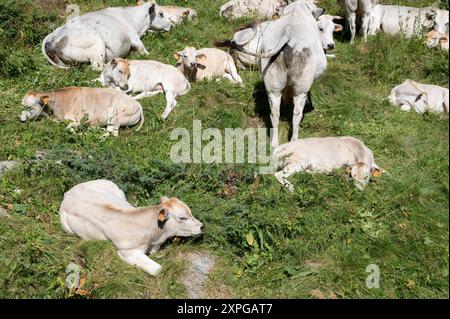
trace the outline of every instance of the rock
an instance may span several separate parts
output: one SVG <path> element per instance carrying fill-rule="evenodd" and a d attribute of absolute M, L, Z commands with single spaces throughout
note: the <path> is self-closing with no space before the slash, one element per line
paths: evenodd
<path fill-rule="evenodd" d="M 0 161 L 0 177 L 8 170 L 10 169 L 18 163 L 14 161 Z"/>
<path fill-rule="evenodd" d="M 10 217 L 10 216 L 7 211 L 7 210 L 1 207 L 0 208 L 0 219 L 3 218 Z"/>
<path fill-rule="evenodd" d="M 206 280 L 209 274 L 213 268 L 215 263 L 214 258 L 210 255 L 206 253 L 202 252 L 193 252 L 186 255 L 189 261 L 189 265 L 187 270 L 184 276 L 183 283 L 188 293 L 189 298 L 194 299 L 202 297 L 203 293 L 203 287 Z"/>

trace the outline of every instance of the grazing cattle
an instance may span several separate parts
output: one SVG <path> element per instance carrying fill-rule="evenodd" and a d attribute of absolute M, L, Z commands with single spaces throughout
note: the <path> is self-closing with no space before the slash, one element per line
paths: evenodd
<path fill-rule="evenodd" d="M 429 30 L 433 28 L 436 15 L 436 9 L 429 7 L 423 8 L 419 8 L 391 5 L 375 5 L 370 13 L 368 34 L 373 35 L 380 31 L 381 31 L 387 34 L 393 35 L 401 33 L 408 37 L 420 34 L 423 28 Z"/>
<path fill-rule="evenodd" d="M 51 110 L 56 119 L 62 121 L 67 120 L 71 122 L 67 127 L 70 129 L 81 124 L 82 120 L 86 117 L 89 124 L 95 126 L 106 126 L 109 133 L 117 137 L 120 127 L 125 126 L 132 126 L 140 123 L 138 130 L 141 128 L 144 121 L 144 115 L 141 105 L 136 101 L 124 93 L 116 90 L 104 88 L 72 87 L 43 92 L 29 93 L 22 99 L 22 105 L 27 109 L 22 112 L 19 119 L 23 122 L 35 119 L 41 116 L 48 117 Z"/>
<path fill-rule="evenodd" d="M 174 56 L 177 61 L 176 67 L 183 73 L 190 82 L 205 79 L 219 78 L 222 77 L 227 79 L 234 83 L 242 84 L 243 82 L 237 71 L 233 58 L 225 51 L 214 48 L 205 48 L 197 50 L 195 47 L 186 47 L 183 51 L 175 53 Z"/>
<path fill-rule="evenodd" d="M 153 96 L 159 93 L 164 93 L 166 98 L 167 105 L 162 117 L 163 121 L 167 118 L 177 104 L 176 98 L 187 93 L 192 87 L 185 77 L 183 73 L 173 66 L 154 61 L 137 60 L 133 61 L 118 58 L 110 61 L 105 67 L 100 77 L 103 86 L 114 88 L 118 88 L 130 94 L 138 94 L 133 98 L 136 99 Z"/>
<path fill-rule="evenodd" d="M 222 41 L 218 41 L 214 44 L 217 46 L 226 46 L 230 47 L 230 53 L 233 57 L 238 68 L 245 70 L 250 67 L 257 67 L 258 61 L 256 54 L 259 50 L 259 47 L 261 43 L 261 38 L 268 25 L 272 21 L 268 21 L 254 25 L 250 25 L 243 27 L 237 32 L 235 33 L 234 38 L 238 38 L 240 37 L 238 33 L 242 32 L 244 39 L 246 34 L 249 32 L 254 36 L 245 44 L 240 47 L 245 50 L 254 54 L 251 55 L 236 49 L 232 46 L 232 42 L 228 40 Z M 334 23 L 333 20 L 338 19 L 343 19 L 339 16 L 322 15 L 317 19 L 317 23 L 319 30 L 323 49 L 327 52 L 327 54 L 335 48 L 335 42 L 333 37 L 333 33 L 342 31 L 342 25 Z M 326 56 L 331 56 L 332 54 Z"/>
<path fill-rule="evenodd" d="M 373 6 L 377 4 L 379 0 L 337 0 L 344 9 L 346 13 L 348 25 L 349 25 L 351 33 L 351 43 L 353 45 L 356 34 L 356 17 L 360 15 L 362 22 L 362 30 L 363 36 L 365 41 L 367 41 L 368 25 L 369 16 L 373 8 Z"/>
<path fill-rule="evenodd" d="M 271 143 L 274 148 L 278 145 L 278 129 L 280 112 L 281 96 L 288 103 L 292 101 L 294 105 L 292 124 L 292 140 L 298 139 L 298 135 L 300 122 L 303 116 L 303 110 L 313 81 L 325 72 L 327 65 L 327 60 L 322 45 L 316 19 L 323 13 L 323 9 L 305 1 L 299 0 L 294 10 L 291 14 L 283 16 L 269 24 L 261 37 L 258 55 L 259 61 L 259 68 L 262 73 L 269 100 L 271 112 L 271 119 L 273 130 L 271 138 Z M 255 35 L 256 29 L 246 29 L 245 32 L 238 33 L 233 39 L 233 46 L 253 56 L 253 53 L 243 50 L 240 46 L 248 43 Z"/>
<path fill-rule="evenodd" d="M 409 111 L 412 109 L 419 113 L 423 113 L 427 111 L 434 112 L 449 112 L 449 89 L 439 86 L 419 83 L 408 79 L 401 84 L 393 88 L 389 97 L 390 102 L 394 105 L 400 106 L 403 111 Z"/>
<path fill-rule="evenodd" d="M 435 30 L 433 30 L 427 33 L 427 46 L 430 48 L 434 48 L 438 46 L 442 49 L 448 51 L 449 49 L 449 36 L 445 34 Z"/>
<path fill-rule="evenodd" d="M 173 24 L 180 24 L 184 19 L 193 20 L 197 18 L 197 12 L 195 9 L 176 6 L 160 6 L 160 7 L 163 12 L 165 17 Z"/>
<path fill-rule="evenodd" d="M 42 45 L 42 51 L 52 65 L 62 68 L 67 68 L 71 65 L 82 63 L 90 63 L 94 69 L 102 69 L 105 63 L 116 57 L 126 57 L 132 49 L 144 54 L 149 54 L 140 38 L 148 29 L 170 31 L 171 24 L 157 4 L 149 2 L 142 5 L 124 8 L 118 7 L 109 8 L 84 14 L 74 18 L 44 38 Z"/>
<path fill-rule="evenodd" d="M 137 266 L 155 277 L 161 271 L 161 266 L 146 255 L 147 251 L 155 254 L 167 239 L 176 236 L 188 237 L 201 235 L 203 224 L 194 218 L 189 207 L 177 198 L 162 197 L 158 205 L 145 207 L 134 207 L 127 201 L 124 193 L 116 184 L 107 180 L 93 180 L 75 186 L 65 193 L 60 208 L 60 221 L 65 231 L 86 240 L 109 240 L 114 244 L 121 259 L 131 265 Z"/>
<path fill-rule="evenodd" d="M 245 17 L 270 18 L 276 15 L 281 8 L 286 5 L 288 1 L 284 0 L 231 0 L 221 6 L 219 15 L 222 17 L 235 19 Z"/>
<path fill-rule="evenodd" d="M 383 171 L 375 163 L 372 151 L 359 140 L 352 137 L 327 137 L 323 138 L 311 138 L 301 139 L 280 145 L 274 149 L 274 155 L 277 159 L 281 170 L 273 174 L 279 182 L 293 192 L 295 187 L 286 179 L 295 173 L 302 171 L 324 173 L 329 173 L 336 169 L 344 166 L 348 166 L 348 171 L 353 179 L 357 188 L 361 190 L 368 184 L 371 174 L 378 175 Z"/>
<path fill-rule="evenodd" d="M 449 11 L 447 10 L 442 10 L 438 9 L 436 13 L 436 15 L 434 23 L 434 30 L 438 31 L 438 32 L 446 34 L 448 37 L 449 33 Z"/>

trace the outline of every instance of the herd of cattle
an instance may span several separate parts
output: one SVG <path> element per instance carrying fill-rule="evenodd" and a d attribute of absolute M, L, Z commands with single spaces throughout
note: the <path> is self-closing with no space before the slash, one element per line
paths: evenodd
<path fill-rule="evenodd" d="M 364 189 L 372 176 L 378 176 L 384 171 L 376 165 L 372 151 L 354 137 L 331 137 L 298 139 L 300 124 L 313 82 L 327 71 L 327 58 L 335 58 L 332 52 L 335 47 L 333 33 L 344 30 L 338 22 L 344 18 L 329 15 L 312 0 L 230 0 L 220 8 L 220 16 L 229 20 L 249 16 L 269 19 L 264 22 L 243 26 L 236 31 L 231 39 L 215 42 L 215 48 L 198 49 L 188 46 L 174 54 L 177 64 L 171 65 L 149 60 L 126 60 L 131 51 L 149 54 L 140 38 L 148 31 L 167 31 L 185 19 L 198 19 L 196 9 L 171 6 L 159 6 L 153 1 L 138 1 L 138 5 L 130 7 L 114 7 L 84 14 L 73 18 L 43 39 L 42 52 L 52 66 L 66 69 L 82 63 L 90 63 L 93 68 L 102 71 L 98 80 L 106 88 L 72 87 L 29 93 L 23 98 L 22 104 L 25 108 L 20 116 L 22 122 L 51 114 L 59 120 L 69 120 L 69 128 L 79 125 L 85 117 L 91 125 L 106 126 L 107 133 L 117 136 L 122 126 L 144 125 L 144 111 L 137 100 L 163 93 L 167 103 L 161 118 L 166 119 L 176 106 L 178 97 L 189 92 L 193 82 L 204 79 L 224 78 L 239 85 L 244 83 L 237 69 L 259 69 L 267 91 L 270 106 L 272 127 L 271 144 L 278 159 L 280 171 L 274 174 L 277 180 L 293 192 L 293 186 L 286 178 L 299 171 L 329 172 L 345 165 L 357 188 Z M 80 184 L 66 193 L 61 208 L 61 221 L 65 230 L 84 239 L 108 239 L 114 242 L 122 259 L 145 270 L 155 276 L 161 267 L 144 254 L 150 247 L 154 253 L 166 239 L 172 236 L 188 236 L 200 234 L 202 224 L 193 217 L 188 207 L 179 200 L 163 198 L 160 204 L 149 208 L 134 208 L 127 202 L 124 194 L 111 182 L 99 180 Z M 364 39 L 376 33 L 399 34 L 409 37 L 427 31 L 427 45 L 448 50 L 448 11 L 430 7 L 418 8 L 378 4 L 378 0 L 336 0 L 344 7 L 353 44 L 356 34 L 357 15 L 361 18 Z M 437 86 L 419 83 L 408 79 L 391 90 L 388 101 L 406 111 L 413 109 L 418 112 L 449 112 L 449 89 Z M 292 133 L 291 142 L 279 146 L 278 133 L 281 101 L 293 106 Z M 228 47 L 227 52 L 216 47 Z M 139 239 L 130 239 L 130 233 Z"/>

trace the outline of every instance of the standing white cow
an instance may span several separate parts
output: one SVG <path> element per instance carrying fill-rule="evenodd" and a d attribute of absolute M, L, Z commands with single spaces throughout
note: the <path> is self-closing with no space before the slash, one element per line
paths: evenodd
<path fill-rule="evenodd" d="M 103 86 L 114 88 L 118 87 L 125 92 L 138 94 L 133 98 L 137 100 L 145 97 L 149 97 L 164 92 L 167 103 L 166 108 L 162 116 L 163 121 L 167 118 L 177 104 L 176 98 L 187 93 L 192 87 L 185 77 L 183 73 L 173 66 L 154 61 L 137 60 L 133 61 L 118 58 L 110 61 L 105 67 L 100 77 L 100 81 Z"/>
<path fill-rule="evenodd" d="M 219 41 L 215 42 L 215 45 L 221 47 L 226 46 L 230 48 L 230 53 L 233 57 L 237 66 L 243 70 L 249 68 L 257 67 L 258 61 L 256 54 L 259 50 L 259 47 L 261 43 L 261 39 L 269 24 L 273 21 L 267 21 L 262 23 L 254 25 L 248 25 L 240 28 L 234 35 L 235 38 L 239 37 L 238 33 L 241 32 L 244 36 L 249 33 L 253 35 L 251 39 L 245 44 L 241 43 L 241 47 L 246 51 L 253 53 L 253 55 L 248 54 L 233 47 L 233 43 L 229 40 Z M 339 16 L 321 15 L 317 20 L 317 25 L 319 30 L 323 49 L 327 52 L 327 56 L 331 57 L 334 56 L 328 53 L 335 48 L 335 43 L 333 35 L 334 32 L 339 32 L 343 29 L 342 25 L 336 23 L 332 20 L 343 18 Z"/>
<path fill-rule="evenodd" d="M 412 109 L 419 113 L 423 113 L 427 111 L 434 112 L 449 112 L 449 89 L 439 86 L 419 83 L 408 79 L 401 84 L 393 88 L 389 97 L 390 102 L 395 105 L 400 106 L 403 111 L 409 111 Z"/>
<path fill-rule="evenodd" d="M 271 138 L 271 143 L 274 148 L 278 145 L 278 129 L 280 113 L 280 107 L 282 96 L 285 101 L 293 101 L 294 106 L 292 124 L 292 141 L 298 138 L 299 127 L 307 97 L 314 80 L 325 72 L 327 65 L 327 60 L 322 45 L 316 19 L 325 11 L 306 1 L 300 0 L 291 14 L 283 16 L 269 24 L 261 39 L 261 43 L 257 55 L 260 59 L 259 66 L 262 73 L 269 100 L 271 111 L 271 119 L 273 130 Z M 240 44 L 245 44 L 257 34 L 255 29 L 246 29 L 246 31 L 237 35 L 233 39 L 234 44 L 239 50 Z M 254 55 L 253 53 L 243 50 L 247 54 Z"/>
<path fill-rule="evenodd" d="M 391 5 L 375 5 L 372 10 L 369 19 L 369 34 L 373 35 L 380 31 L 381 31 L 387 34 L 393 35 L 401 33 L 408 37 L 420 34 L 423 29 L 429 30 L 433 28 L 437 11 L 436 9 L 431 7 L 419 8 Z"/>
<path fill-rule="evenodd" d="M 362 30 L 365 42 L 367 40 L 368 24 L 369 16 L 372 10 L 374 5 L 378 4 L 379 0 L 337 0 L 340 4 L 345 10 L 349 27 L 351 32 L 351 43 L 353 45 L 356 34 L 356 17 L 360 15 L 362 22 Z"/>
<path fill-rule="evenodd" d="M 276 15 L 281 8 L 286 5 L 288 1 L 284 0 L 231 0 L 221 6 L 219 14 L 223 17 L 235 19 L 245 17 L 270 18 Z"/>
<path fill-rule="evenodd" d="M 71 64 L 90 63 L 94 69 L 102 69 L 105 63 L 116 57 L 126 57 L 132 49 L 145 54 L 149 54 L 140 38 L 148 29 L 169 31 L 171 27 L 170 21 L 165 17 L 163 12 L 156 3 L 150 2 L 141 5 L 123 8 L 119 7 L 109 8 L 84 14 L 74 18 L 44 38 L 42 45 L 42 51 L 52 65 L 62 68 L 68 68 Z"/>

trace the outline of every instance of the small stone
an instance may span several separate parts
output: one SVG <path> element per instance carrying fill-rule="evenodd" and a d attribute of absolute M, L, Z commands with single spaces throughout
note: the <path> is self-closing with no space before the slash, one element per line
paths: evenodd
<path fill-rule="evenodd" d="M 195 252 L 191 253 L 187 253 L 187 257 L 189 261 L 189 265 L 187 270 L 184 276 L 183 283 L 187 291 L 190 298 L 195 299 L 200 298 L 203 294 L 203 287 L 206 280 L 209 274 L 213 268 L 215 263 L 214 258 L 210 255 L 206 253 L 200 252 Z"/>

